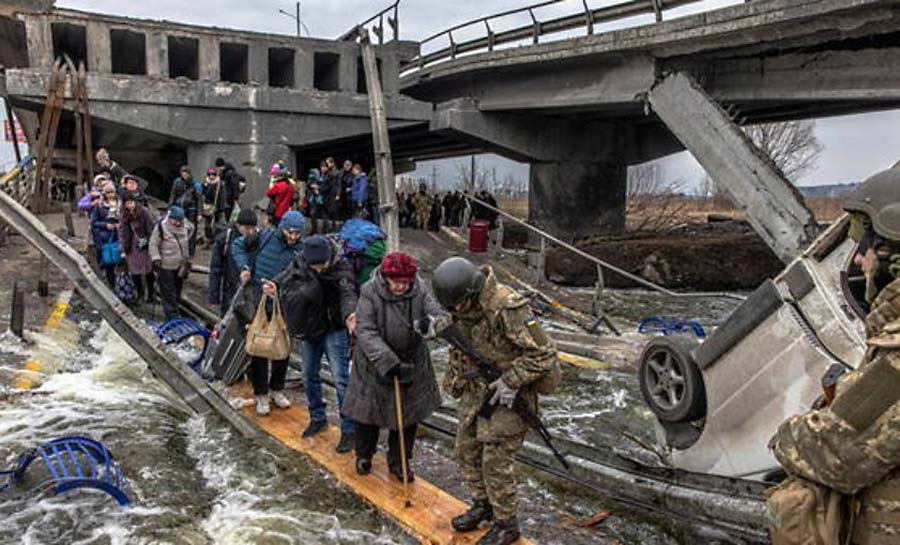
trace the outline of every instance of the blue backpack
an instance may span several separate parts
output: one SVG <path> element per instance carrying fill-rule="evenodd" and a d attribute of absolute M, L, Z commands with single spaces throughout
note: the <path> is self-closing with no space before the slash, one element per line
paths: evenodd
<path fill-rule="evenodd" d="M 339 236 L 343 243 L 345 253 L 350 254 L 356 254 L 364 252 L 372 242 L 379 240 L 385 240 L 386 236 L 379 226 L 364 219 L 357 218 L 347 221 L 340 230 Z"/>

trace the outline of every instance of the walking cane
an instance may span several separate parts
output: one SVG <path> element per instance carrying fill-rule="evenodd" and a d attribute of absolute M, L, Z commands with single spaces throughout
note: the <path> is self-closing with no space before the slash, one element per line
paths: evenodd
<path fill-rule="evenodd" d="M 406 453 L 405 442 L 404 424 L 402 408 L 403 408 L 401 390 L 399 377 L 395 376 L 394 379 L 395 401 L 395 407 L 396 411 L 399 440 L 400 444 L 401 466 L 405 500 L 404 507 L 408 508 L 412 506 L 410 498 L 408 478 L 408 462 Z"/>

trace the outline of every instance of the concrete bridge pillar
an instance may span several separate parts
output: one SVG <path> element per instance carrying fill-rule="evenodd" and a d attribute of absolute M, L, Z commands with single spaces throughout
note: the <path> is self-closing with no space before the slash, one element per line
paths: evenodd
<path fill-rule="evenodd" d="M 537 226 L 567 241 L 603 234 L 617 233 L 624 230 L 627 186 L 627 168 L 632 157 L 631 145 L 634 141 L 634 128 L 629 124 L 605 122 L 570 123 L 546 125 L 542 130 L 542 148 L 549 157 L 530 160 L 529 220 Z"/>
<path fill-rule="evenodd" d="M 530 163 L 529 222 L 564 240 L 569 241 L 602 233 L 615 233 L 624 230 L 625 219 L 627 163 L 622 158 L 611 157 L 603 159 L 581 158 L 550 162 Z"/>
<path fill-rule="evenodd" d="M 622 231 L 625 225 L 627 166 L 637 156 L 634 149 L 636 143 L 635 128 L 630 123 L 592 121 L 570 121 L 545 117 L 480 112 L 474 100 L 460 99 L 439 105 L 430 126 L 433 133 L 458 139 L 510 158 L 530 164 L 529 221 L 537 226 L 566 240 Z"/>

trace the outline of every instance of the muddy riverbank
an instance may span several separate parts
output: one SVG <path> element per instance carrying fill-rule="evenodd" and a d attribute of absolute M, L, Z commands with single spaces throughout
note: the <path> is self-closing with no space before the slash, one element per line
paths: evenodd
<path fill-rule="evenodd" d="M 778 274 L 784 265 L 746 223 L 738 221 L 690 224 L 662 234 L 654 233 L 635 234 L 627 237 L 597 238 L 577 243 L 580 249 L 629 272 L 668 288 L 701 291 L 753 290 L 765 280 Z M 593 286 L 597 280 L 596 265 L 564 249 L 549 247 L 547 258 L 546 274 L 549 281 L 568 286 Z M 504 241 L 506 247 L 524 249 L 528 247 L 526 230 L 518 225 L 506 226 Z M 605 285 L 612 288 L 634 287 L 634 282 L 610 272 L 604 276 Z"/>

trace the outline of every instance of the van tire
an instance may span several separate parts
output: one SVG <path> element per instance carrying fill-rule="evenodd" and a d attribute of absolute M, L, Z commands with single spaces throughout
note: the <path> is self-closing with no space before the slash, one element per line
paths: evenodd
<path fill-rule="evenodd" d="M 648 342 L 641 356 L 638 376 L 641 392 L 648 406 L 661 422 L 672 423 L 691 422 L 705 417 L 707 409 L 705 387 L 702 374 L 691 353 L 699 343 L 691 337 L 658 337 Z"/>

